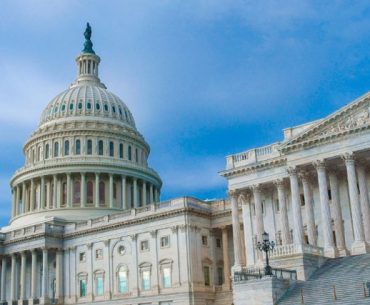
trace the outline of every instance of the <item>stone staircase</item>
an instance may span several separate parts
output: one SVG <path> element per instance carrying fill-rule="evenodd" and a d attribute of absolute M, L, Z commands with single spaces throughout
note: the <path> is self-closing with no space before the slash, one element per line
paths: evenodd
<path fill-rule="evenodd" d="M 328 259 L 320 269 L 313 273 L 309 280 L 305 281 L 299 281 L 291 288 L 287 292 L 278 302 L 279 305 L 298 305 L 302 304 L 311 305 L 331 305 L 335 304 L 340 305 L 370 305 L 369 288 L 366 288 L 364 293 L 364 283 L 368 281 L 370 286 L 370 254 L 363 254 L 365 255 L 352 256 L 333 259 Z M 335 287 L 336 301 L 334 295 L 334 286 Z M 366 298 L 364 295 L 366 292 Z"/>

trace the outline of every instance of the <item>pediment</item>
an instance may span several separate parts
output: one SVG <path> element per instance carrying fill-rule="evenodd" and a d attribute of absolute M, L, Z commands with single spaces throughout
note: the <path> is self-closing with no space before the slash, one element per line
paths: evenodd
<path fill-rule="evenodd" d="M 370 128 L 370 93 L 367 93 L 359 98 L 318 122 L 281 145 L 280 150 L 284 152 L 297 149 L 297 148 L 310 146 L 316 143 L 321 143 L 327 140 L 333 140 L 333 138 L 338 138 L 338 140 L 342 137 L 350 133 L 358 132 Z"/>

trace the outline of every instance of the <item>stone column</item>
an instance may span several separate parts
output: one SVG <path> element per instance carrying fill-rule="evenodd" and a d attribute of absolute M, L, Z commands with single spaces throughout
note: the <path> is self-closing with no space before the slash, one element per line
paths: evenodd
<path fill-rule="evenodd" d="M 81 173 L 80 190 L 80 205 L 81 207 L 85 207 L 86 205 L 86 175 L 85 173 Z"/>
<path fill-rule="evenodd" d="M 3 305 L 6 301 L 6 283 L 7 265 L 7 260 L 5 256 L 3 256 L 2 259 L 1 276 L 1 302 Z"/>
<path fill-rule="evenodd" d="M 16 256 L 13 252 L 13 254 L 11 254 L 11 271 L 10 278 L 11 276 L 10 283 L 10 299 L 11 301 L 15 301 L 17 300 L 16 295 Z"/>
<path fill-rule="evenodd" d="M 61 197 L 62 193 L 62 177 L 58 177 L 60 178 L 57 181 L 57 208 L 60 208 L 61 207 L 62 195 Z"/>
<path fill-rule="evenodd" d="M 246 192 L 244 194 L 239 197 L 242 201 L 242 212 L 244 231 L 244 237 L 246 265 L 249 267 L 255 265 L 255 261 L 256 259 L 255 255 L 256 253 L 256 249 L 254 243 L 254 235 L 252 226 L 251 205 L 250 200 L 251 194 Z"/>
<path fill-rule="evenodd" d="M 239 211 L 237 199 L 237 195 L 235 190 L 230 190 L 229 192 L 229 196 L 231 201 L 232 215 L 233 240 L 234 248 L 234 264 L 233 268 L 236 270 L 241 268 L 241 257 L 242 259 L 241 250 L 240 230 Z"/>
<path fill-rule="evenodd" d="M 31 299 L 34 300 L 37 298 L 37 250 L 33 248 L 32 253 L 31 272 Z"/>
<path fill-rule="evenodd" d="M 304 240 L 303 227 L 301 211 L 300 197 L 298 180 L 296 168 L 290 167 L 288 171 L 290 177 L 291 197 L 292 204 L 293 220 L 293 239 L 294 244 L 304 244 Z"/>
<path fill-rule="evenodd" d="M 49 179 L 46 184 L 47 192 L 47 199 L 46 197 L 47 207 L 49 209 L 51 209 L 53 199 L 51 195 L 51 180 Z"/>
<path fill-rule="evenodd" d="M 303 187 L 304 196 L 305 200 L 305 205 L 306 219 L 307 225 L 308 241 L 310 245 L 317 246 L 317 241 L 316 228 L 314 215 L 314 211 L 312 193 L 310 186 L 310 179 L 307 173 L 301 173 L 300 175 Z"/>
<path fill-rule="evenodd" d="M 48 302 L 48 278 L 49 274 L 48 269 L 48 249 L 44 248 L 42 250 L 43 255 L 42 266 L 42 285 L 41 300 L 41 304 L 44 304 Z"/>
<path fill-rule="evenodd" d="M 41 177 L 40 190 L 40 209 L 44 209 L 45 207 L 45 176 L 43 176 Z"/>
<path fill-rule="evenodd" d="M 100 205 L 100 192 L 99 188 L 100 180 L 99 173 L 95 173 L 95 206 L 97 209 Z"/>
<path fill-rule="evenodd" d="M 150 203 L 153 203 L 154 201 L 153 190 L 153 186 L 154 185 L 150 184 L 150 190 L 149 188 L 150 196 Z"/>
<path fill-rule="evenodd" d="M 34 179 L 31 179 L 30 186 L 30 202 L 29 211 L 33 211 L 35 208 L 35 192 Z"/>
<path fill-rule="evenodd" d="M 139 268 L 137 267 L 133 269 L 132 276 L 132 284 L 131 288 L 132 296 L 138 296 L 138 291 L 140 286 L 138 280 L 139 282 L 138 270 Z M 137 238 L 137 234 L 133 234 L 129 237 L 131 237 L 132 248 L 133 256 L 133 264 L 134 266 L 138 266 L 138 255 Z"/>
<path fill-rule="evenodd" d="M 142 188 L 142 206 L 143 206 L 147 205 L 146 194 L 146 183 L 147 182 L 143 181 Z"/>
<path fill-rule="evenodd" d="M 55 175 L 53 175 L 53 208 L 56 208 L 57 206 L 57 176 Z"/>
<path fill-rule="evenodd" d="M 331 197 L 332 212 L 334 220 L 334 226 L 336 238 L 337 248 L 340 256 L 344 256 L 348 254 L 346 249 L 344 231 L 342 213 L 342 208 L 340 202 L 339 192 L 338 185 L 338 181 L 336 173 L 337 169 L 333 169 L 335 170 L 329 171 L 329 181 L 331 193 Z"/>
<path fill-rule="evenodd" d="M 66 193 L 67 199 L 66 197 L 67 201 L 67 207 L 72 207 L 72 196 L 71 179 L 71 173 L 67 173 L 67 182 L 66 186 L 67 190 Z"/>
<path fill-rule="evenodd" d="M 325 164 L 323 160 L 318 160 L 312 163 L 316 169 L 318 178 L 318 182 L 320 198 L 320 207 L 321 211 L 322 227 L 324 242 L 324 252 L 325 256 L 330 257 L 337 257 L 337 251 L 334 245 L 331 221 L 331 216 L 329 204 L 328 191 L 327 179 L 326 174 Z"/>
<path fill-rule="evenodd" d="M 26 184 L 24 181 L 22 184 L 22 209 L 21 213 L 25 213 L 26 209 Z"/>
<path fill-rule="evenodd" d="M 229 253 L 228 248 L 229 250 L 228 241 L 228 228 L 225 226 L 221 228 L 222 232 L 222 236 L 223 258 L 223 262 L 224 268 L 223 266 L 224 276 L 224 289 L 229 290 L 230 290 L 230 270 Z"/>
<path fill-rule="evenodd" d="M 61 303 L 62 298 L 63 294 L 63 251 L 59 249 L 58 249 L 56 253 L 56 288 L 55 297 L 58 302 L 56 303 Z"/>
<path fill-rule="evenodd" d="M 12 218 L 16 216 L 16 188 L 14 188 L 16 187 L 12 188 Z"/>
<path fill-rule="evenodd" d="M 109 208 L 114 208 L 113 195 L 113 174 L 109 174 Z"/>
<path fill-rule="evenodd" d="M 20 213 L 19 209 L 20 195 L 20 187 L 18 184 L 16 187 L 16 204 L 15 211 L 16 215 L 19 215 Z"/>
<path fill-rule="evenodd" d="M 159 278 L 158 266 L 159 268 L 158 259 L 157 234 L 157 230 L 152 230 L 150 233 L 152 238 L 151 239 L 151 243 L 150 241 L 152 252 L 152 261 L 154 262 L 152 265 L 152 277 L 153 281 L 152 286 L 152 291 L 155 291 L 156 295 L 159 291 Z"/>
<path fill-rule="evenodd" d="M 20 284 L 20 300 L 25 300 L 26 298 L 26 252 L 22 251 L 24 252 L 21 252 L 21 267 Z"/>
<path fill-rule="evenodd" d="M 275 180 L 275 184 L 277 188 L 279 205 L 280 211 L 280 223 L 281 227 L 282 241 L 283 245 L 290 244 L 291 242 L 289 225 L 288 216 L 287 206 L 286 202 L 285 185 L 283 179 Z"/>
<path fill-rule="evenodd" d="M 357 185 L 357 181 L 354 157 L 352 153 L 348 153 L 343 156 L 346 166 L 349 194 L 351 207 L 353 228 L 354 234 L 354 240 L 351 251 L 353 255 L 367 253 L 368 251 L 368 246 L 365 241 L 364 230 L 363 230 L 361 210 L 358 193 Z"/>
<path fill-rule="evenodd" d="M 253 188 L 253 192 L 255 208 L 256 222 L 256 229 L 257 239 L 258 241 L 262 241 L 262 235 L 264 232 L 263 212 L 261 194 L 261 190 L 259 185 L 254 185 Z"/>
<path fill-rule="evenodd" d="M 368 192 L 366 173 L 365 168 L 363 164 L 359 164 L 358 166 L 357 164 L 357 169 L 358 181 L 360 193 L 360 201 L 361 205 L 362 217 L 364 228 L 364 233 L 365 239 L 367 243 L 370 243 L 370 210 Z"/>
<path fill-rule="evenodd" d="M 133 198 L 134 208 L 138 208 L 139 207 L 138 204 L 138 197 L 137 182 L 137 178 L 133 178 Z"/>
<path fill-rule="evenodd" d="M 121 179 L 121 202 L 122 200 L 121 206 L 122 204 L 122 209 L 126 210 L 127 209 L 128 209 L 126 197 L 126 176 L 123 176 L 122 174 Z"/>
<path fill-rule="evenodd" d="M 112 273 L 112 263 L 111 265 L 112 260 L 112 256 L 110 253 L 110 248 L 109 243 L 110 245 L 110 241 L 109 239 L 104 241 L 104 267 L 106 271 L 106 275 L 104 287 L 104 293 L 105 299 L 110 299 L 113 291 L 112 286 L 111 280 L 113 279 L 111 277 Z"/>

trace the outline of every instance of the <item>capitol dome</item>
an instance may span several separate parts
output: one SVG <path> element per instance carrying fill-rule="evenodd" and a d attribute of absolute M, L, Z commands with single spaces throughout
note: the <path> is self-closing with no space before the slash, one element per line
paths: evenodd
<path fill-rule="evenodd" d="M 140 208 L 159 201 L 160 191 L 162 183 L 158 174 L 148 166 L 149 146 L 142 135 L 138 132 L 131 112 L 119 97 L 109 91 L 99 78 L 100 57 L 96 55 L 92 47 L 90 26 L 88 25 L 84 34 L 86 38 L 83 51 L 76 59 L 78 73 L 77 78 L 71 86 L 51 100 L 42 113 L 39 125 L 24 146 L 25 165 L 16 172 L 11 180 L 11 185 L 13 197 L 11 226 L 17 226 L 26 223 L 34 223 L 54 217 L 62 221 L 81 221 L 133 208 Z"/>

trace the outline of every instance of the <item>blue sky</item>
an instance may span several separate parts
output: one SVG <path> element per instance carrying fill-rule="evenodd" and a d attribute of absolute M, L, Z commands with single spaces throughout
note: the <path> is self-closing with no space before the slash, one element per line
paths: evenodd
<path fill-rule="evenodd" d="M 166 1 L 93 1 L 31 1 L 2 0 L 0 12 L 0 140 L 0 225 L 6 224 L 10 213 L 11 197 L 8 182 L 14 171 L 24 163 L 22 148 L 27 138 L 37 126 L 42 110 L 54 96 L 69 86 L 76 76 L 74 59 L 83 47 L 83 33 L 86 21 L 92 24 L 94 49 L 101 58 L 100 77 L 110 90 L 122 98 L 132 111 L 138 128 L 151 146 L 150 165 L 159 172 L 163 180 L 162 199 L 185 195 L 192 195 L 203 199 L 225 197 L 227 184 L 217 173 L 225 167 L 225 155 L 281 140 L 283 128 L 299 124 L 325 116 L 370 89 L 370 5 L 368 1 L 246 1 L 241 0 L 187 1 L 170 0 Z"/>

